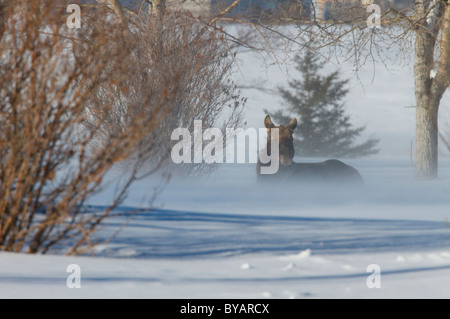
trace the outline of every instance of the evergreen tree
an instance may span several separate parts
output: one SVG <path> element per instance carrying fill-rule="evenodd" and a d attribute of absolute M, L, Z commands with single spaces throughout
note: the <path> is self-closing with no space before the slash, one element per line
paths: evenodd
<path fill-rule="evenodd" d="M 365 127 L 353 128 L 350 122 L 350 117 L 345 112 L 344 98 L 349 90 L 345 88 L 349 80 L 340 80 L 338 71 L 325 76 L 319 74 L 322 68 L 320 59 L 312 51 L 307 51 L 304 57 L 296 56 L 296 70 L 300 72 L 300 78 L 288 82 L 290 89 L 279 88 L 279 91 L 287 106 L 287 110 L 278 110 L 274 114 L 270 114 L 275 123 L 280 124 L 288 123 L 293 117 L 297 117 L 299 123 L 294 134 L 294 145 L 297 155 L 309 157 L 351 157 L 362 156 L 377 153 L 377 139 L 370 139 L 360 144 L 355 144 L 356 138 L 364 131 Z"/>

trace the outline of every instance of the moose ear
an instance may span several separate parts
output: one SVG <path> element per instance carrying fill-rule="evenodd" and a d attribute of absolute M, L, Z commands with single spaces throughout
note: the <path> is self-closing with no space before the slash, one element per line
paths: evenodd
<path fill-rule="evenodd" d="M 274 128 L 275 126 L 271 120 L 270 116 L 268 115 L 267 115 L 264 120 L 264 124 L 267 129 Z"/>
<path fill-rule="evenodd" d="M 296 128 L 297 124 L 297 119 L 294 117 L 289 123 L 288 125 L 287 125 L 290 130 L 292 131 Z"/>

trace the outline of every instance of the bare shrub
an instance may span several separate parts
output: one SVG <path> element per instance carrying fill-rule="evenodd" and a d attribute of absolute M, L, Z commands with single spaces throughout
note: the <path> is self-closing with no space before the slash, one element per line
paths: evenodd
<path fill-rule="evenodd" d="M 196 108 L 191 104 L 197 98 L 199 107 L 205 106 L 200 101 L 221 102 L 208 95 L 215 90 L 227 91 L 225 72 L 222 78 L 224 83 L 209 83 L 211 87 L 199 88 L 203 74 L 214 73 L 215 63 L 220 63 L 219 57 L 203 69 L 198 64 L 195 52 L 188 57 L 199 76 L 197 81 L 190 82 L 186 62 L 172 60 L 175 56 L 170 54 L 181 49 L 175 44 L 190 46 L 186 53 L 198 48 L 196 40 L 214 48 L 214 38 L 191 38 L 192 42 L 146 43 L 153 35 L 141 27 L 145 25 L 136 17 L 117 23 L 112 10 L 107 5 L 83 11 L 82 30 L 73 32 L 67 28 L 64 2 L 56 2 L 49 0 L 36 0 L 31 2 L 19 1 L 6 5 L 2 12 L 6 26 L 0 42 L 0 193 L 0 250 L 35 253 L 44 253 L 57 244 L 64 244 L 69 254 L 82 253 L 97 243 L 94 234 L 103 221 L 114 214 L 114 208 L 122 202 L 130 186 L 137 178 L 138 166 L 131 167 L 125 180 L 104 210 L 92 213 L 84 205 L 91 195 L 100 190 L 106 174 L 117 164 L 133 156 L 150 156 L 158 162 L 166 156 L 169 145 L 163 147 L 166 125 L 182 125 L 190 122 L 194 115 L 212 121 L 219 115 L 212 110 Z M 181 39 L 189 33 L 181 22 L 173 27 L 173 38 Z M 184 94 L 194 91 L 194 96 L 187 100 L 181 100 Z M 178 63 L 182 68 L 168 67 Z M 137 152 L 144 144 L 145 152 Z M 160 28 L 162 33 L 169 28 Z"/>
<path fill-rule="evenodd" d="M 134 18 L 130 27 L 135 44 L 129 54 L 130 62 L 127 69 L 123 71 L 126 75 L 124 80 L 109 82 L 107 88 L 99 91 L 88 101 L 89 121 L 90 127 L 99 127 L 98 143 L 103 145 L 139 120 L 155 125 L 156 129 L 141 139 L 132 155 L 126 162 L 142 166 L 149 172 L 161 167 L 169 168 L 171 172 L 203 172 L 209 169 L 212 165 L 174 165 L 170 160 L 171 142 L 171 133 L 175 128 L 182 127 L 193 130 L 194 120 L 201 120 L 204 127 L 218 127 L 225 131 L 226 127 L 236 127 L 240 124 L 245 99 L 241 97 L 230 77 L 232 62 L 219 30 L 207 30 L 192 18 L 173 12 L 155 18 L 146 16 Z M 107 110 L 108 114 L 100 107 L 105 104 L 110 104 L 112 108 Z"/>

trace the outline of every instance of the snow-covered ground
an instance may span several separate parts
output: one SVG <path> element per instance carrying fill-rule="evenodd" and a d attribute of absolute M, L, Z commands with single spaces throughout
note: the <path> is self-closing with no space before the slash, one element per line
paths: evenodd
<path fill-rule="evenodd" d="M 140 214 L 111 242 L 96 249 L 97 257 L 33 256 L 21 254 L 0 253 L 0 297 L 109 298 L 123 297 L 144 298 L 383 298 L 450 297 L 450 229 L 446 224 L 449 213 L 450 194 L 446 189 L 448 183 L 442 180 L 426 184 L 410 182 L 406 173 L 410 170 L 386 165 L 377 169 L 361 165 L 361 172 L 366 178 L 365 189 L 353 190 L 290 188 L 258 188 L 249 181 L 246 186 L 233 185 L 232 180 L 238 177 L 251 179 L 250 167 L 229 167 L 214 174 L 223 178 L 221 184 L 214 178 L 199 184 L 188 183 L 172 182 L 158 200 L 167 207 Z M 70 263 L 79 265 L 81 272 L 81 289 L 70 289 L 66 287 L 67 267 Z M 380 288 L 368 288 L 367 281 L 373 274 L 367 267 L 374 264 L 380 268 Z M 123 220 L 119 218 L 110 220 L 108 226 L 119 225 Z M 107 235 L 109 227 L 99 234 Z M 381 158 L 373 163 L 383 163 Z M 386 170 L 391 173 L 379 174 Z"/>
<path fill-rule="evenodd" d="M 404 107 L 414 105 L 413 84 L 410 69 L 385 70 L 380 66 L 372 83 L 372 68 L 361 71 L 359 80 L 352 80 L 352 89 L 347 98 L 348 111 L 356 125 L 367 125 L 366 136 L 374 135 L 380 139 L 381 154 L 370 158 L 344 160 L 359 170 L 366 182 L 362 188 L 314 188 L 303 185 L 281 185 L 257 186 L 254 164 L 223 164 L 213 175 L 193 180 L 172 180 L 154 202 L 157 209 L 137 215 L 111 243 L 97 247 L 96 256 L 68 257 L 55 254 L 40 256 L 0 252 L 0 298 L 291 298 L 450 298 L 450 228 L 447 224 L 450 214 L 450 158 L 441 156 L 440 179 L 429 182 L 414 181 L 411 155 L 411 142 L 414 138 L 414 109 Z M 286 82 L 280 68 L 264 69 L 252 54 L 246 54 L 237 79 L 242 83 L 256 80 L 271 88 Z M 246 118 L 249 127 L 261 127 L 265 109 L 275 109 L 281 102 L 278 97 L 253 89 L 244 89 L 242 94 L 249 97 Z M 140 205 L 143 197 L 155 184 L 154 180 L 136 182 L 121 210 Z M 70 274 L 66 270 L 70 264 L 77 264 L 81 272 L 81 288 L 68 289 L 66 280 Z M 107 236 L 113 227 L 121 224 L 125 216 L 110 220 L 98 236 Z M 92 209 L 101 209 L 109 197 L 107 191 L 91 201 Z M 441 117 L 446 118 L 449 111 L 450 101 L 448 93 L 441 103 Z M 379 274 L 380 288 L 369 288 Z M 370 265 L 377 265 L 380 272 L 374 273 Z"/>

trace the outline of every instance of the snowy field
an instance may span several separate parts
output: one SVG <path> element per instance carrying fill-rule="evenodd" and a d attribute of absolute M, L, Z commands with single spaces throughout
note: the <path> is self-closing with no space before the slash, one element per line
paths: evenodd
<path fill-rule="evenodd" d="M 373 135 L 381 139 L 379 155 L 367 158 L 343 160 L 359 170 L 365 181 L 361 188 L 323 188 L 292 185 L 257 186 L 254 164 L 236 165 L 226 163 L 210 176 L 194 180 L 172 180 L 156 200 L 154 210 L 140 214 L 110 243 L 97 247 L 96 256 L 69 257 L 58 254 L 32 256 L 23 254 L 0 253 L 0 298 L 450 298 L 450 228 L 447 222 L 450 218 L 450 159 L 442 149 L 439 180 L 429 182 L 414 181 L 410 142 L 414 140 L 414 109 L 405 107 L 414 105 L 412 73 L 408 68 L 394 68 L 388 72 L 380 66 L 373 81 L 371 68 L 361 71 L 360 80 L 352 79 L 352 89 L 347 98 L 348 111 L 356 125 L 366 125 L 366 137 Z M 240 73 L 236 75 L 241 84 L 256 81 L 271 89 L 286 82 L 285 73 L 277 67 L 265 70 L 252 54 L 246 54 L 243 59 Z M 263 108 L 276 109 L 281 101 L 275 96 L 253 89 L 244 89 L 243 94 L 249 98 L 246 116 L 248 127 L 261 127 L 264 116 Z M 142 181 L 134 185 L 126 201 L 120 209 L 124 212 L 141 204 L 143 196 L 151 190 L 155 181 Z M 68 289 L 66 283 L 69 274 L 66 269 L 69 264 L 77 264 L 81 271 L 81 288 Z M 106 236 L 126 218 L 110 219 L 98 236 Z M 93 210 L 101 210 L 108 198 L 108 190 L 91 201 Z M 441 118 L 448 118 L 450 99 L 447 93 L 441 104 Z M 376 274 L 380 288 L 369 288 Z M 378 265 L 380 273 L 372 273 L 368 265 Z"/>

